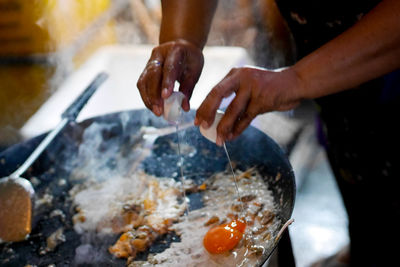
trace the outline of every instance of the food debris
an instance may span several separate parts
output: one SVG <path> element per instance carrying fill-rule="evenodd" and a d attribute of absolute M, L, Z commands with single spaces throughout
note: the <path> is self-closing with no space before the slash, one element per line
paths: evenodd
<path fill-rule="evenodd" d="M 251 195 L 246 195 L 239 198 L 241 199 L 238 199 L 239 201 L 244 202 L 249 202 L 255 199 L 257 197 L 253 194 L 249 194 Z"/>
<path fill-rule="evenodd" d="M 264 211 L 260 213 L 259 213 L 258 217 L 260 221 L 261 224 L 263 225 L 267 225 L 271 223 L 275 216 L 271 211 L 267 210 Z"/>
<path fill-rule="evenodd" d="M 217 216 L 212 216 L 204 225 L 204 226 L 208 226 L 213 224 L 219 222 L 219 217 Z"/>
<path fill-rule="evenodd" d="M 42 205 L 46 205 L 50 206 L 52 203 L 53 199 L 53 195 L 48 193 L 45 193 L 42 197 L 38 198 L 35 202 L 35 208 L 37 208 L 41 206 Z"/>
<path fill-rule="evenodd" d="M 158 236 L 159 235 L 148 226 L 142 226 L 137 229 L 133 230 L 123 233 L 115 244 L 109 248 L 109 252 L 115 256 L 119 258 L 127 258 L 131 260 L 135 258 L 137 253 L 140 252 L 146 251 Z"/>
<path fill-rule="evenodd" d="M 54 251 L 57 246 L 62 243 L 66 241 L 66 238 L 64 234 L 64 228 L 62 227 L 60 227 L 49 236 L 47 237 L 46 242 L 46 246 L 45 248 L 41 248 L 39 252 L 40 255 L 44 255 L 48 253 L 49 252 Z"/>
<path fill-rule="evenodd" d="M 243 233 L 241 241 L 235 244 L 235 237 L 231 241 L 224 245 L 234 245 L 232 249 L 226 246 L 227 251 L 221 254 L 209 253 L 204 246 L 204 238 L 207 232 L 217 224 L 221 225 L 228 224 L 239 218 L 240 211 L 233 210 L 232 206 L 238 204 L 236 191 L 232 181 L 232 175 L 228 172 L 222 172 L 214 175 L 206 180 L 207 188 L 203 193 L 203 200 L 204 206 L 198 210 L 193 210 L 189 213 L 187 218 L 176 223 L 171 226 L 171 230 L 174 230 L 180 237 L 181 241 L 172 243 L 169 248 L 162 252 L 155 254 L 151 263 L 148 261 L 140 265 L 129 265 L 132 266 L 154 266 L 153 262 L 161 266 L 206 266 L 210 267 L 225 266 L 258 266 L 261 262 L 260 252 L 268 250 L 272 248 L 272 241 L 281 222 L 278 218 L 274 217 L 271 223 L 266 225 L 261 225 L 259 220 L 257 219 L 259 214 L 267 210 L 273 214 L 275 210 L 274 199 L 272 193 L 268 188 L 263 179 L 257 171 L 253 170 L 249 179 L 242 179 L 238 181 L 239 191 L 256 196 L 256 198 L 245 204 L 246 222 L 246 228 Z M 217 213 L 219 221 L 213 224 L 208 224 L 216 219 L 209 220 Z M 243 173 L 239 170 L 234 171 L 238 177 Z M 257 229 L 257 233 L 253 233 L 253 229 Z M 192 252 L 188 255 L 188 248 Z M 238 232 L 236 237 L 240 237 Z"/>
<path fill-rule="evenodd" d="M 52 211 L 49 216 L 50 216 L 50 218 L 56 217 L 59 216 L 61 221 L 64 222 L 66 217 L 66 216 L 63 211 L 59 209 L 56 209 Z"/>
<path fill-rule="evenodd" d="M 199 190 L 203 191 L 207 189 L 207 185 L 205 183 L 201 184 L 198 188 Z"/>
<path fill-rule="evenodd" d="M 183 219 L 185 208 L 181 203 L 181 184 L 170 178 L 157 178 L 144 173 L 136 173 L 129 177 L 114 177 L 102 182 L 88 182 L 89 187 L 72 190 L 77 212 L 74 217 L 74 229 L 79 233 L 90 231 L 100 233 L 109 233 L 120 234 L 118 240 L 108 248 L 108 252 L 119 258 L 126 258 L 128 266 L 151 266 L 155 265 L 168 266 L 211 266 L 257 265 L 257 261 L 262 253 L 270 247 L 270 243 L 280 222 L 274 215 L 274 202 L 272 194 L 268 189 L 262 178 L 254 168 L 245 172 L 237 171 L 236 175 L 245 178 L 238 181 L 239 190 L 245 193 L 241 199 L 237 199 L 236 191 L 232 183 L 232 175 L 226 171 L 211 176 L 203 185 L 198 185 L 188 182 L 185 187 L 186 190 L 202 191 L 204 207 L 192 211 Z M 146 261 L 135 261 L 138 254 L 148 250 L 159 236 L 173 231 L 178 235 L 181 241 L 171 243 L 169 248 L 159 253 L 150 255 Z M 243 204 L 245 210 L 242 231 L 231 225 L 239 220 L 240 209 L 238 204 Z M 222 246 L 213 247 L 215 238 Z M 225 230 L 225 226 L 231 229 L 235 234 Z M 210 239 L 204 240 L 208 230 Z M 225 234 L 229 232 L 229 236 L 221 237 L 220 233 Z M 215 228 L 220 230 L 209 230 Z"/>
<path fill-rule="evenodd" d="M 93 185 L 91 182 L 89 187 L 78 192 L 74 190 L 74 201 L 77 213 L 73 216 L 74 228 L 78 233 L 90 231 L 94 231 L 102 233 L 108 233 L 121 234 L 119 238 L 115 244 L 109 247 L 109 252 L 119 258 L 127 258 L 129 262 L 135 258 L 137 253 L 147 250 L 158 236 L 162 235 L 169 232 L 169 227 L 180 218 L 185 209 L 185 203 L 178 202 L 181 197 L 180 184 L 171 178 L 158 178 L 141 172 L 136 173 L 129 177 L 116 177 Z"/>
<path fill-rule="evenodd" d="M 282 175 L 279 171 L 276 175 L 275 180 L 276 182 L 280 180 L 282 176 Z"/>

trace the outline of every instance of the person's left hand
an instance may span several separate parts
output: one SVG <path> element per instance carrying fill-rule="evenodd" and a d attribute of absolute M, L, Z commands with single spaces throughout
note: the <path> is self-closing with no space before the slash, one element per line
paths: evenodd
<path fill-rule="evenodd" d="M 213 123 L 216 112 L 224 98 L 228 97 L 233 93 L 237 94 L 227 108 L 223 117 L 219 123 L 217 129 L 217 139 L 216 143 L 221 146 L 226 140 L 230 140 L 241 134 L 249 125 L 254 118 L 259 114 L 271 111 L 283 111 L 291 109 L 298 105 L 301 99 L 299 97 L 297 92 L 301 91 L 299 87 L 302 86 L 301 80 L 291 68 L 275 71 L 251 67 L 234 68 L 229 72 L 227 76 L 212 89 L 197 111 L 195 125 L 207 128 Z"/>

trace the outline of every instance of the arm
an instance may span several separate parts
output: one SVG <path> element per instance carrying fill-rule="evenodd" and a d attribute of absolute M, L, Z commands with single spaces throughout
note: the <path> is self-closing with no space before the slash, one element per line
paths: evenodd
<path fill-rule="evenodd" d="M 201 73 L 204 61 L 202 50 L 206 42 L 210 28 L 212 19 L 217 5 L 217 0 L 202 1 L 194 0 L 162 0 L 162 10 L 163 14 L 160 33 L 160 45 L 154 48 L 147 64 L 138 81 L 137 86 L 140 92 L 142 98 L 147 108 L 151 109 L 155 115 L 159 116 L 163 114 L 163 99 L 167 98 L 171 95 L 174 88 L 175 81 L 178 81 L 180 85 L 179 90 L 186 96 L 182 104 L 182 108 L 186 111 L 190 110 L 189 100 L 192 94 L 193 89 L 199 78 Z"/>
<path fill-rule="evenodd" d="M 327 95 L 358 86 L 362 83 L 383 75 L 400 67 L 400 1 L 396 0 L 384 0 L 361 19 L 358 23 L 348 30 L 319 49 L 299 61 L 293 68 L 304 84 L 302 89 L 299 93 L 299 97 L 309 99 Z"/>
<path fill-rule="evenodd" d="M 287 110 L 293 108 L 303 99 L 311 99 L 343 91 L 354 87 L 362 83 L 392 71 L 400 67 L 400 0 L 384 0 L 362 18 L 359 22 L 342 34 L 307 56 L 293 66 L 280 71 L 272 71 L 255 68 L 242 68 L 232 70 L 209 94 L 198 110 L 195 121 L 196 125 L 202 124 L 206 127 L 213 122 L 215 112 L 218 108 L 223 98 L 235 92 L 236 96 L 228 107 L 217 129 L 218 133 L 217 144 L 221 145 L 225 141 L 236 137 L 243 131 L 258 114 L 276 110 Z"/>
<path fill-rule="evenodd" d="M 194 0 L 162 0 L 162 18 L 160 34 L 160 44 L 181 39 L 185 40 L 193 44 L 199 48 L 202 49 L 206 43 L 208 34 L 211 26 L 211 22 L 217 5 L 218 0 L 208 0 L 204 1 Z"/>

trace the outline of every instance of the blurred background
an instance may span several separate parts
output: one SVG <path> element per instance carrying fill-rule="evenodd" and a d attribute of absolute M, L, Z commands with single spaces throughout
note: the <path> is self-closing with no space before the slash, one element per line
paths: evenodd
<path fill-rule="evenodd" d="M 99 49 L 107 45 L 146 44 L 154 45 L 158 43 L 158 36 L 161 17 L 161 6 L 159 0 L 49 0 L 35 1 L 13 0 L 0 0 L 0 146 L 5 146 L 19 141 L 18 130 L 51 95 L 59 88 L 63 81 L 75 71 Z M 271 12 L 271 7 L 275 8 L 273 1 L 254 1 L 244 0 L 232 1 L 224 0 L 220 3 L 209 39 L 208 46 L 236 46 L 245 48 L 256 61 L 258 65 L 273 67 L 282 66 L 292 61 L 291 49 L 287 49 L 288 37 L 282 38 L 286 33 L 276 12 Z M 271 38 L 278 34 L 280 38 Z M 272 41 L 279 39 L 279 44 Z"/>
<path fill-rule="evenodd" d="M 110 74 L 110 78 L 102 92 L 95 96 L 79 119 L 130 108 L 144 108 L 135 85 L 138 77 L 145 65 L 153 46 L 157 44 L 161 17 L 161 5 L 159 0 L 0 0 L 0 151 L 14 144 L 44 132 L 56 124 L 62 111 L 87 84 L 96 72 L 106 69 Z M 334 253 L 348 243 L 346 214 L 325 154 L 315 133 L 316 112 L 312 102 L 305 102 L 293 111 L 271 113 L 259 116 L 253 121 L 253 125 L 271 136 L 286 152 L 295 171 L 298 192 L 293 216 L 295 223 L 289 227 L 297 266 L 308 266 L 311 262 Z M 196 89 L 199 93 L 192 98 L 192 108 L 197 108 L 208 91 L 233 67 L 251 64 L 269 68 L 277 68 L 293 64 L 296 53 L 290 34 L 273 0 L 220 0 L 205 51 L 205 68 Z"/>

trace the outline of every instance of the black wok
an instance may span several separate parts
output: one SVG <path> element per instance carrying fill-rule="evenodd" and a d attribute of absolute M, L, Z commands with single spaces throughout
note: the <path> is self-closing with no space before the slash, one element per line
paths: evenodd
<path fill-rule="evenodd" d="M 107 253 L 107 248 L 119 237 L 112 235 L 104 237 L 100 241 L 95 237 L 81 236 L 73 230 L 72 216 L 75 212 L 68 192 L 74 185 L 83 181 L 70 178 L 77 173 L 74 171 L 86 163 L 79 145 L 85 140 L 89 127 L 93 133 L 97 131 L 97 142 L 89 149 L 95 153 L 91 157 L 98 157 L 100 164 L 95 168 L 94 173 L 81 175 L 97 175 L 102 179 L 103 167 L 107 172 L 128 173 L 138 158 L 134 148 L 144 140 L 140 130 L 144 125 L 158 128 L 171 127 L 161 118 L 156 117 L 146 110 L 134 110 L 105 115 L 86 120 L 80 123 L 68 125 L 47 149 L 26 174 L 27 179 L 31 178 L 39 198 L 49 194 L 52 198 L 50 202 L 39 206 L 35 212 L 33 230 L 28 240 L 16 243 L 0 244 L 0 266 L 23 266 L 28 264 L 42 266 L 53 264 L 57 266 L 76 266 L 76 248 L 85 243 L 92 243 L 92 251 L 88 251 L 87 259 L 82 266 L 125 266 L 125 260 L 116 259 Z M 236 168 L 243 170 L 256 166 L 273 193 L 275 201 L 279 206 L 276 214 L 283 224 L 290 219 L 294 207 L 295 191 L 295 181 L 292 168 L 281 148 L 269 137 L 253 127 L 249 127 L 239 138 L 227 144 L 227 148 L 233 161 L 237 163 Z M 202 137 L 197 127 L 192 126 L 181 131 L 182 141 L 197 149 L 195 153 L 184 158 L 184 174 L 200 184 L 214 173 L 225 170 L 228 165 L 224 150 Z M 171 147 L 171 141 L 176 143 L 176 133 L 172 133 L 156 139 L 149 155 L 138 166 L 151 175 L 178 178 L 178 156 L 175 149 Z M 0 153 L 0 177 L 6 176 L 18 167 L 38 144 L 44 136 L 40 136 L 13 146 Z M 46 238 L 62 226 L 65 239 L 52 251 L 46 251 Z M 179 241 L 179 237 L 169 233 L 150 248 L 150 253 L 160 252 L 169 246 L 171 242 Z M 192 210 L 202 206 L 200 192 L 189 195 Z M 277 244 L 263 254 L 263 261 L 267 260 Z M 185 115 L 185 122 L 193 121 L 194 112 L 192 111 Z M 62 216 L 54 215 L 55 210 L 62 211 Z M 137 257 L 144 259 L 148 255 L 144 253 Z M 278 173 L 280 173 L 280 179 L 276 179 Z"/>

